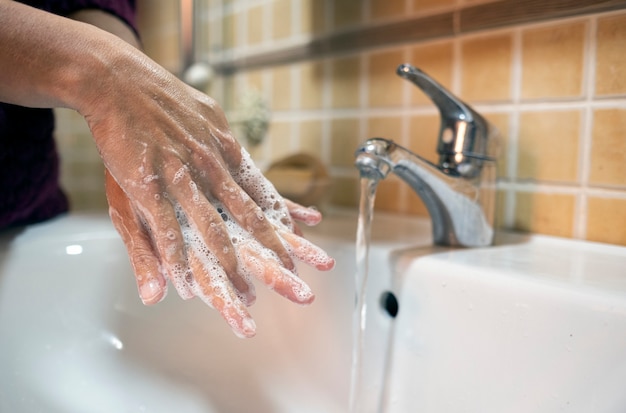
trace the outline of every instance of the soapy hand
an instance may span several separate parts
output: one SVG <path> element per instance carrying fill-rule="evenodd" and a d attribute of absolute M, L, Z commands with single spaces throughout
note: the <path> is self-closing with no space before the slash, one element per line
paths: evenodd
<path fill-rule="evenodd" d="M 253 278 L 294 302 L 306 305 L 315 299 L 309 287 L 296 274 L 294 259 L 324 270 L 332 269 L 334 262 L 324 251 L 302 238 L 293 220 L 315 225 L 321 218 L 319 212 L 283 200 L 254 164 L 232 135 L 223 112 L 211 98 L 189 87 L 150 61 L 139 59 L 139 65 L 151 66 L 148 70 L 113 73 L 115 88 L 105 88 L 106 92 L 83 112 L 107 168 L 107 192 L 112 220 L 125 242 L 136 277 L 141 298 L 147 305 L 160 301 L 166 293 L 166 279 L 170 280 L 183 300 L 196 296 L 219 311 L 237 335 L 248 337 L 255 335 L 255 325 L 246 307 L 255 301 Z"/>
<path fill-rule="evenodd" d="M 0 0 L 0 101 L 31 107 L 64 107 L 77 110 L 86 119 L 107 171 L 107 191 L 112 219 L 127 247 L 143 301 L 148 304 L 157 302 L 165 295 L 167 278 L 172 282 L 182 298 L 197 296 L 218 310 L 238 335 L 254 336 L 255 325 L 246 308 L 255 298 L 252 280 L 257 279 L 280 294 L 297 303 L 309 303 L 314 299 L 310 289 L 296 274 L 295 259 L 324 270 L 330 269 L 335 262 L 326 253 L 299 236 L 292 218 L 313 224 L 321 218 L 317 213 L 284 201 L 254 165 L 232 135 L 222 110 L 211 98 L 187 86 L 136 48 L 136 38 L 128 27 L 107 13 L 94 11 L 73 16 L 86 24 L 50 14 L 16 2 Z"/>

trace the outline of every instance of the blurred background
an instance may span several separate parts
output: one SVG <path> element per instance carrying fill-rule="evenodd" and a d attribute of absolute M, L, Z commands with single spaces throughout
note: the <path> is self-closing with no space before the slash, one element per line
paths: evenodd
<path fill-rule="evenodd" d="M 352 165 L 356 147 L 367 138 L 377 136 L 392 139 L 435 162 L 439 121 L 437 110 L 418 89 L 394 75 L 396 66 L 405 61 L 419 67 L 470 104 L 499 128 L 504 138 L 498 169 L 498 227 L 626 245 L 626 5 L 618 1 L 607 7 L 588 1 L 571 1 L 566 9 L 530 1 L 492 0 L 342 0 L 138 0 L 138 21 L 145 53 L 169 70 L 181 77 L 194 62 L 209 72 L 195 72 L 201 88 L 222 105 L 239 139 L 262 170 L 268 171 L 279 187 L 291 185 L 290 191 L 316 192 L 310 200 L 323 210 L 358 207 L 358 173 Z M 57 136 L 63 161 L 62 180 L 75 211 L 106 211 L 102 165 L 84 120 L 71 110 L 58 110 Z M 380 183 L 376 209 L 401 214 L 424 215 L 428 213 L 419 198 L 394 176 Z M 253 114 L 259 103 L 269 108 L 268 131 L 250 139 L 241 121 Z"/>

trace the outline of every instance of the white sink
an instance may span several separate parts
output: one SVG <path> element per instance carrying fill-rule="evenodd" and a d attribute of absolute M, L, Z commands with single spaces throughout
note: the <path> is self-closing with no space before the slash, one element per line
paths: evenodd
<path fill-rule="evenodd" d="M 337 214 L 307 233 L 309 238 L 330 251 L 337 261 L 336 268 L 329 273 L 321 273 L 302 266 L 299 272 L 317 294 L 312 306 L 300 307 L 257 285 L 257 302 L 250 310 L 257 323 L 257 337 L 247 340 L 237 338 L 217 313 L 197 300 L 181 301 L 172 289 L 164 302 L 147 308 L 140 302 L 124 246 L 106 216 L 68 216 L 22 230 L 3 232 L 0 241 L 0 412 L 22 413 L 147 412 L 169 413 L 250 412 L 343 412 L 347 410 L 350 380 L 352 323 L 354 292 L 356 214 Z M 386 252 L 405 241 L 405 247 L 424 223 L 414 222 L 407 226 L 402 220 L 380 218 L 376 239 Z M 384 264 L 382 278 L 390 280 L 390 268 Z"/>
<path fill-rule="evenodd" d="M 400 306 L 392 335 L 392 353 L 387 375 L 385 412 L 595 412 L 626 412 L 626 248 L 540 236 L 500 235 L 495 247 L 474 250 L 414 249 L 397 254 L 396 273 L 393 284 Z"/>
<path fill-rule="evenodd" d="M 51 222 L 0 234 L 0 412 L 22 413 L 145 412 L 163 413 L 300 412 L 347 412 L 350 375 L 354 293 L 356 214 L 339 213 L 328 216 L 320 226 L 307 232 L 308 238 L 330 251 L 338 263 L 331 273 L 320 273 L 301 266 L 300 273 L 316 292 L 316 301 L 310 307 L 299 307 L 257 285 L 258 300 L 251 310 L 257 324 L 257 337 L 245 341 L 234 336 L 218 314 L 197 300 L 181 301 L 172 290 L 164 302 L 146 308 L 139 300 L 124 247 L 106 217 L 69 215 Z M 383 412 L 408 412 L 621 412 L 626 411 L 626 248 L 536 236 L 528 237 L 501 235 L 498 247 L 472 250 L 448 250 L 430 247 L 430 226 L 426 221 L 376 214 L 374 222 L 368 295 L 369 316 L 367 336 L 366 385 L 384 393 Z M 392 318 L 381 305 L 381 295 L 391 291 L 400 303 L 397 318 Z"/>

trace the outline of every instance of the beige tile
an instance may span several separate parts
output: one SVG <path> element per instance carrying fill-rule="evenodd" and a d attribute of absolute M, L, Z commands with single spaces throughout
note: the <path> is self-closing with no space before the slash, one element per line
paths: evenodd
<path fill-rule="evenodd" d="M 388 117 L 375 117 L 369 118 L 367 122 L 366 135 L 368 138 L 379 137 L 393 140 L 397 142 L 402 142 L 402 118 L 398 116 L 390 116 Z"/>
<path fill-rule="evenodd" d="M 374 0 L 370 0 L 370 15 L 372 20 L 379 20 L 400 17 L 406 13 L 406 1 Z"/>
<path fill-rule="evenodd" d="M 366 140 L 359 134 L 359 120 L 356 118 L 349 118 L 345 119 L 333 119 L 331 122 L 331 166 L 350 167 L 354 165 L 354 153 L 360 143 Z"/>
<path fill-rule="evenodd" d="M 472 101 L 494 101 L 511 100 L 512 35 L 507 33 L 466 39 L 461 44 L 461 91 L 460 96 L 463 100 Z"/>
<path fill-rule="evenodd" d="M 270 126 L 268 134 L 268 138 L 270 149 L 270 161 L 276 161 L 294 153 L 295 152 L 292 148 L 292 126 L 290 122 L 273 122 Z"/>
<path fill-rule="evenodd" d="M 318 34 L 323 32 L 326 27 L 326 2 L 317 0 L 301 0 L 301 27 L 302 33 Z"/>
<path fill-rule="evenodd" d="M 405 205 L 402 206 L 402 212 L 406 212 L 407 214 L 424 217 L 430 216 L 428 210 L 422 199 L 412 190 L 407 187 L 405 188 L 406 194 Z M 405 182 L 403 185 L 407 185 Z"/>
<path fill-rule="evenodd" d="M 410 3 L 413 10 L 419 12 L 430 12 L 434 9 L 443 8 L 453 6 L 456 4 L 456 0 L 411 0 Z"/>
<path fill-rule="evenodd" d="M 322 152 L 322 122 L 319 120 L 311 120 L 307 121 L 300 122 L 299 139 L 299 151 L 302 152 L 307 153 L 321 159 L 323 155 Z"/>
<path fill-rule="evenodd" d="M 620 14 L 620 15 L 602 18 L 598 19 L 598 24 L 596 40 L 597 44 L 596 48 L 596 68 L 595 91 L 597 95 L 621 94 L 626 93 L 626 53 L 624 53 L 624 48 L 626 44 L 626 14 Z"/>
<path fill-rule="evenodd" d="M 228 14 L 223 17 L 222 22 L 223 31 L 222 34 L 223 38 L 222 39 L 222 45 L 224 49 L 232 49 L 235 45 L 235 35 L 236 31 L 235 22 L 235 16 L 232 14 Z"/>
<path fill-rule="evenodd" d="M 213 50 L 217 47 L 218 43 L 217 39 L 212 36 L 212 32 L 211 28 L 214 23 L 203 19 L 198 19 L 193 23 L 197 25 L 195 31 L 195 36 L 194 40 L 196 43 L 194 46 L 197 50 L 202 51 L 206 51 Z"/>
<path fill-rule="evenodd" d="M 572 237 L 573 231 L 573 217 L 575 205 L 575 197 L 572 195 L 523 192 L 516 193 L 515 218 L 514 225 L 516 230 L 527 232 L 531 232 L 564 237 Z"/>
<path fill-rule="evenodd" d="M 292 35 L 292 0 L 274 0 L 272 3 L 272 14 L 273 18 L 272 33 L 272 39 L 277 40 L 287 38 Z"/>
<path fill-rule="evenodd" d="M 587 234 L 586 239 L 593 241 L 609 243 L 622 245 L 626 245 L 626 199 L 616 199 L 589 197 L 587 207 Z"/>
<path fill-rule="evenodd" d="M 508 177 L 507 168 L 508 170 L 508 139 L 510 118 L 510 114 L 506 113 L 493 113 L 483 112 L 482 115 L 498 130 L 499 136 L 499 144 L 497 158 L 497 177 Z"/>
<path fill-rule="evenodd" d="M 180 69 L 181 63 L 181 47 L 178 33 L 158 33 L 152 36 L 144 36 L 142 37 L 145 54 L 168 70 L 176 72 Z"/>
<path fill-rule="evenodd" d="M 407 185 L 395 175 L 390 175 L 379 183 L 377 189 L 375 203 L 375 211 L 395 212 L 394 213 L 402 212 L 403 207 L 401 204 L 400 197 L 401 185 Z"/>
<path fill-rule="evenodd" d="M 255 70 L 251 70 L 245 73 L 245 79 L 246 89 L 250 90 L 255 90 L 260 92 L 263 91 L 263 83 L 264 85 L 263 79 L 264 69 L 257 69 Z"/>
<path fill-rule="evenodd" d="M 626 110 L 622 109 L 596 109 L 594 113 L 592 136 L 591 163 L 589 182 L 593 184 L 600 185 L 626 185 Z"/>
<path fill-rule="evenodd" d="M 338 206 L 354 208 L 358 208 L 360 195 L 359 180 L 356 176 L 354 177 L 333 177 L 331 183 L 329 194 L 329 202 L 334 205 Z"/>
<path fill-rule="evenodd" d="M 161 31 L 165 28 L 179 25 L 180 19 L 180 7 L 179 2 L 175 2 L 167 0 L 144 0 L 137 3 L 137 25 L 141 34 L 148 32 Z"/>
<path fill-rule="evenodd" d="M 104 190 L 98 191 L 75 190 L 68 193 L 69 200 L 72 211 L 76 212 L 79 211 L 88 211 L 92 212 L 99 211 L 108 211 L 108 204 Z"/>
<path fill-rule="evenodd" d="M 570 97 L 577 97 L 582 95 L 585 36 L 587 28 L 586 22 L 576 22 L 525 30 L 522 36 L 522 78 L 521 95 L 523 99 Z"/>
<path fill-rule="evenodd" d="M 409 63 L 419 68 L 447 89 L 451 90 L 452 83 L 453 51 L 453 45 L 451 41 L 440 42 L 416 46 L 411 48 L 409 54 Z M 432 105 L 432 102 L 418 87 L 411 85 L 411 104 L 418 105 L 427 104 Z"/>
<path fill-rule="evenodd" d="M 224 110 L 228 111 L 234 109 L 235 101 L 237 92 L 235 82 L 235 75 L 224 76 L 223 83 L 223 101 L 220 103 Z"/>
<path fill-rule="evenodd" d="M 332 9 L 333 21 L 333 29 L 337 29 L 358 24 L 362 22 L 362 9 L 364 2 L 360 0 L 343 0 L 341 1 L 335 1 L 331 2 L 333 10 Z"/>
<path fill-rule="evenodd" d="M 572 183 L 577 181 L 577 173 L 579 152 L 580 122 L 581 111 L 544 111 L 542 112 L 525 112 L 520 115 L 520 125 L 518 143 L 518 160 L 517 177 L 523 179 L 565 182 Z"/>
<path fill-rule="evenodd" d="M 400 106 L 403 102 L 403 90 L 406 81 L 400 78 L 396 74 L 396 69 L 404 60 L 403 50 L 396 49 L 375 53 L 369 56 L 368 67 L 368 101 L 370 106 L 378 107 L 383 106 Z"/>
<path fill-rule="evenodd" d="M 507 207 L 507 192 L 503 190 L 496 190 L 496 203 L 495 207 L 496 207 L 494 227 L 498 228 L 509 229 L 506 225 L 505 218 Z"/>
<path fill-rule="evenodd" d="M 305 110 L 310 109 L 319 109 L 323 108 L 324 79 L 324 61 L 311 61 L 300 64 L 300 85 L 301 89 L 300 96 L 300 108 Z"/>
<path fill-rule="evenodd" d="M 272 93 L 271 110 L 286 110 L 292 108 L 292 69 L 291 65 L 276 66 L 272 73 Z"/>
<path fill-rule="evenodd" d="M 262 142 L 252 145 L 247 142 L 242 142 L 240 137 L 239 139 L 245 147 L 254 162 L 258 164 L 265 163 L 265 162 L 269 163 L 271 159 L 266 159 L 266 152 L 265 148 L 271 145 L 270 138 L 266 137 Z M 236 136 L 240 136 L 240 134 Z"/>
<path fill-rule="evenodd" d="M 409 123 L 409 140 L 407 146 L 408 149 L 435 164 L 439 161 L 439 155 L 437 152 L 437 146 L 440 127 L 440 119 L 439 115 L 419 115 L 411 117 Z"/>
<path fill-rule="evenodd" d="M 252 7 L 248 9 L 247 14 L 247 45 L 249 46 L 261 44 L 264 40 L 263 35 L 263 22 L 265 21 L 264 16 L 264 5 L 258 5 Z M 238 42 L 238 46 L 242 45 Z"/>
<path fill-rule="evenodd" d="M 352 56 L 333 60 L 331 64 L 332 68 L 331 88 L 332 104 L 332 108 L 355 108 L 360 106 L 360 60 L 358 56 Z"/>

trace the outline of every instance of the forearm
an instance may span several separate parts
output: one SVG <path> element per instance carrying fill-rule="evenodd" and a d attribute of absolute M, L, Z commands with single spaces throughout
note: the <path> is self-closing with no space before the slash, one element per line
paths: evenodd
<path fill-rule="evenodd" d="M 129 65 L 140 64 L 141 54 L 119 38 L 93 26 L 38 10 L 12 1 L 0 0 L 0 83 L 0 101 L 32 107 L 69 107 L 80 111 L 110 86 L 107 81 L 111 73 L 118 72 Z"/>

